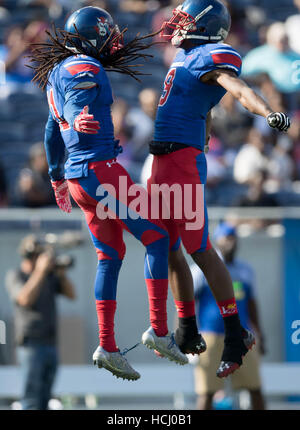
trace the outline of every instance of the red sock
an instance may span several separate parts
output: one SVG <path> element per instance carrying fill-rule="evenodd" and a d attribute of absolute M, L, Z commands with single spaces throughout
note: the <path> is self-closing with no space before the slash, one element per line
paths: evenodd
<path fill-rule="evenodd" d="M 195 301 L 184 301 L 174 300 L 178 315 L 179 318 L 185 318 L 193 316 L 195 316 Z"/>
<path fill-rule="evenodd" d="M 150 321 L 153 328 L 157 336 L 164 336 L 168 333 L 167 318 L 167 307 L 168 285 L 168 279 L 162 279 L 159 280 L 155 279 L 146 279 L 145 281 L 147 286 L 149 305 Z"/>
<path fill-rule="evenodd" d="M 100 346 L 102 346 L 106 351 L 110 352 L 114 352 L 118 351 L 115 341 L 114 334 L 114 319 L 116 308 L 116 300 L 96 300 L 96 307 L 98 320 L 99 332 Z"/>
<path fill-rule="evenodd" d="M 218 302 L 218 307 L 219 305 L 220 312 L 223 318 L 236 314 L 238 314 L 238 311 L 235 298 L 234 297 L 228 300 Z"/>

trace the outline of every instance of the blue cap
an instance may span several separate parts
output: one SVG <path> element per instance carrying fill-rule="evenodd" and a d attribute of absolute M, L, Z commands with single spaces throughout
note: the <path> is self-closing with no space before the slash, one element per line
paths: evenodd
<path fill-rule="evenodd" d="M 221 222 L 217 227 L 213 235 L 215 240 L 217 240 L 222 237 L 235 236 L 236 236 L 236 228 L 231 225 L 225 222 Z"/>

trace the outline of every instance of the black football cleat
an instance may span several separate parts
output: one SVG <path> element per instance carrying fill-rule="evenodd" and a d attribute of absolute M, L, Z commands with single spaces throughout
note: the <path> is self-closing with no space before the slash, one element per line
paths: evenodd
<path fill-rule="evenodd" d="M 224 378 L 235 372 L 242 364 L 242 360 L 248 351 L 252 349 L 252 348 L 255 343 L 255 338 L 253 334 L 249 331 L 243 329 L 242 338 L 240 339 L 225 338 L 225 345 L 220 365 L 217 371 L 217 377 Z"/>
<path fill-rule="evenodd" d="M 182 353 L 187 354 L 198 355 L 206 351 L 206 343 L 204 339 L 200 333 L 192 333 L 192 334 L 188 331 L 184 331 L 179 328 L 176 331 L 175 336 L 175 340 L 179 348 Z"/>

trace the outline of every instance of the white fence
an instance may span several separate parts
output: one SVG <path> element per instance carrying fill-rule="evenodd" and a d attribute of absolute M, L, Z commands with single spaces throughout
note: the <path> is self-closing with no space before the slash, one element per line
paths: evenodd
<path fill-rule="evenodd" d="M 145 365 L 135 366 L 141 374 L 141 378 L 137 381 L 125 381 L 117 379 L 105 370 L 100 370 L 91 365 L 65 366 L 60 367 L 54 389 L 54 396 L 70 395 L 79 397 L 92 394 L 102 397 L 124 397 L 133 396 L 138 397 L 165 396 L 190 395 L 194 393 L 193 366 L 189 365 L 181 367 L 174 365 Z M 261 365 L 262 389 L 266 396 L 300 396 L 300 363 L 265 363 Z M 16 366 L 1 366 L 0 371 L 0 398 L 17 398 L 21 395 L 22 387 L 21 370 Z"/>

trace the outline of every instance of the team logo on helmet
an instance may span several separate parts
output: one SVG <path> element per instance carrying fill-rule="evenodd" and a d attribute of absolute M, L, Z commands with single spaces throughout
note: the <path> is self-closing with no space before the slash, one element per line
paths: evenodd
<path fill-rule="evenodd" d="M 108 34 L 109 30 L 109 25 L 107 19 L 103 17 L 99 17 L 101 18 L 97 18 L 97 24 L 95 27 L 96 30 L 99 35 L 99 36 L 104 37 Z"/>

